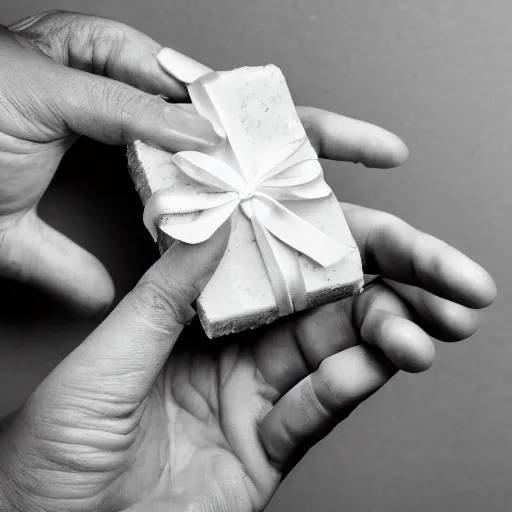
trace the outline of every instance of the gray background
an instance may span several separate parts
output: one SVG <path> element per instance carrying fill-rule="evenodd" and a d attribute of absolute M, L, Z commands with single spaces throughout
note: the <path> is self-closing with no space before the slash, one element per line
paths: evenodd
<path fill-rule="evenodd" d="M 498 282 L 500 298 L 483 316 L 483 326 L 473 338 L 461 345 L 440 345 L 434 369 L 421 376 L 400 375 L 309 454 L 277 493 L 269 510 L 376 511 L 507 511 L 512 500 L 512 349 L 509 344 L 512 291 L 510 261 L 512 243 L 510 185 L 512 118 L 512 4 L 505 0 L 386 0 L 343 1 L 337 0 L 123 0 L 98 2 L 96 6 L 87 0 L 18 0 L 1 4 L 0 21 L 6 23 L 29 14 L 55 7 L 115 17 L 217 69 L 273 62 L 284 70 L 296 102 L 325 108 L 380 124 L 402 136 L 412 152 L 409 162 L 399 170 L 375 171 L 348 164 L 326 164 L 328 178 L 340 199 L 392 212 L 420 228 L 448 241 L 485 265 Z M 140 207 L 123 170 L 123 151 L 83 142 L 67 159 L 57 181 L 44 200 L 41 210 L 44 217 L 98 255 L 112 272 L 122 296 L 155 256 L 140 223 Z M 69 319 L 47 301 L 16 286 L 3 285 L 12 305 L 2 313 L 0 335 L 0 413 L 18 405 L 53 365 L 93 327 Z M 111 182 L 101 184 L 96 170 L 110 169 Z M 67 180 L 69 172 L 77 179 Z"/>

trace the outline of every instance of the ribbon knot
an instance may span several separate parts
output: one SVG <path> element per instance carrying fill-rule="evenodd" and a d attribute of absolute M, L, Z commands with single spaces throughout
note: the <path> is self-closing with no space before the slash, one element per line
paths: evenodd
<path fill-rule="evenodd" d="M 242 202 L 247 201 L 253 198 L 257 191 L 258 186 L 253 184 L 249 182 L 249 183 L 244 184 L 244 185 L 238 192 L 238 197 L 241 203 Z"/>
<path fill-rule="evenodd" d="M 274 294 L 280 316 L 307 308 L 307 298 L 298 253 L 305 255 L 320 265 L 326 267 L 336 263 L 354 249 L 326 234 L 291 211 L 281 202 L 286 201 L 309 201 L 326 197 L 333 192 L 324 181 L 320 164 L 317 158 L 301 158 L 297 151 L 307 143 L 307 138 L 300 138 L 286 145 L 261 164 L 256 176 L 248 179 L 224 162 L 207 154 L 191 151 L 177 153 L 173 157 L 173 162 L 181 172 L 182 179 L 177 180 L 173 186 L 156 192 L 147 201 L 144 212 L 144 223 L 156 241 L 157 235 L 156 223 L 163 214 L 171 221 L 160 223 L 160 229 L 173 238 L 188 243 L 200 243 L 209 238 L 239 207 L 250 221 Z"/>

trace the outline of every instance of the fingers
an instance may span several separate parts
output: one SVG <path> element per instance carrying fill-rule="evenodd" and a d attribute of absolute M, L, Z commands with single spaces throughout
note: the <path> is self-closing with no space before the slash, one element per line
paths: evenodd
<path fill-rule="evenodd" d="M 79 314 L 88 317 L 104 313 L 110 306 L 114 298 L 114 285 L 107 271 L 95 257 L 41 220 L 33 210 L 18 221 L 16 228 L 5 231 L 3 242 L 0 246 L 0 272 L 2 276 L 18 280 L 47 292 Z"/>
<path fill-rule="evenodd" d="M 186 101 L 189 96 L 183 83 L 189 83 L 211 69 L 204 65 L 169 48 L 164 48 L 146 35 L 124 24 L 103 18 L 62 11 L 51 11 L 24 19 L 8 28 L 60 64 L 101 75 L 130 85 L 148 93 L 166 95 L 175 101 Z M 395 135 L 374 125 L 315 108 L 299 107 L 298 113 L 314 146 L 323 158 L 361 163 L 368 167 L 385 168 L 395 167 L 405 162 L 408 156 L 408 151 L 404 143 Z M 160 142 L 156 143 L 167 149 L 173 149 Z"/>
<path fill-rule="evenodd" d="M 97 17 L 62 11 L 50 11 L 23 20 L 9 27 L 11 31 L 21 36 L 58 63 L 104 76 L 130 85 L 148 93 L 166 95 L 174 101 L 187 101 L 188 94 L 183 84 L 189 83 L 211 69 L 202 64 L 169 48 L 164 48 L 146 35 L 119 22 Z M 315 108 L 299 107 L 298 113 L 314 146 L 323 158 L 363 163 L 367 167 L 386 168 L 395 167 L 404 163 L 408 156 L 408 151 L 404 143 L 393 134 L 374 125 Z M 158 139 L 155 143 L 167 149 L 173 149 Z M 127 114 L 138 101 L 134 98 Z M 147 107 L 147 103 L 143 101 L 142 106 Z M 122 99 L 121 104 L 128 106 Z M 143 112 L 141 107 L 136 113 Z"/>
<path fill-rule="evenodd" d="M 277 391 L 277 396 L 281 396 L 302 379 L 317 369 L 322 360 L 340 351 L 344 350 L 357 344 L 360 339 L 353 325 L 351 312 L 353 299 L 348 299 L 307 310 L 281 319 L 269 326 L 258 340 L 252 347 L 253 354 L 256 366 L 265 382 Z"/>
<path fill-rule="evenodd" d="M 382 386 L 393 375 L 397 368 L 411 372 L 424 371 L 432 364 L 435 354 L 435 348 L 428 334 L 415 322 L 408 308 L 409 303 L 422 317 L 422 325 L 430 325 L 430 329 L 455 338 L 465 336 L 472 330 L 474 323 L 463 307 L 419 289 L 390 282 L 397 292 L 381 283 L 373 285 L 354 300 L 354 324 L 360 331 L 360 337 L 367 343 L 343 350 L 326 358 L 312 374 L 304 377 L 281 398 L 262 421 L 259 429 L 261 440 L 269 456 L 278 468 L 284 468 L 295 463 L 312 446 L 329 432 L 365 399 Z M 323 329 L 310 322 L 310 334 L 316 330 L 322 339 Z M 295 378 L 300 377 L 296 367 Z M 313 338 L 309 344 L 314 344 L 317 340 Z"/>
<path fill-rule="evenodd" d="M 51 96 L 52 106 L 70 130 L 108 144 L 127 144 L 137 140 L 141 140 L 173 152 L 187 150 L 195 150 L 209 147 L 218 143 L 219 139 L 210 123 L 194 111 L 167 103 L 161 98 L 149 95 L 134 88 L 112 80 L 73 70 L 64 68 L 60 83 L 56 83 Z"/>
<path fill-rule="evenodd" d="M 60 365 L 57 381 L 87 390 L 88 396 L 111 396 L 119 409 L 137 407 L 151 388 L 183 328 L 196 314 L 191 305 L 201 293 L 216 269 L 225 250 L 229 236 L 229 224 L 225 223 L 214 236 L 201 244 L 191 245 L 178 243 L 166 252 L 91 336 Z"/>
<path fill-rule="evenodd" d="M 266 383 L 276 390 L 276 396 L 280 397 L 306 376 L 315 371 L 324 359 L 366 341 L 380 350 L 398 369 L 414 373 L 427 370 L 432 364 L 435 356 L 435 348 L 430 337 L 423 328 L 416 325 L 408 306 L 396 293 L 384 284 L 380 283 L 367 289 L 359 296 L 309 310 L 277 322 L 270 327 L 252 347 L 253 356 L 258 370 Z"/>
<path fill-rule="evenodd" d="M 380 168 L 390 168 L 400 166 L 407 160 L 409 152 L 404 143 L 395 135 L 377 126 L 330 112 L 310 107 L 298 107 L 297 111 L 305 128 L 309 138 L 321 158 L 358 163 L 361 163 L 367 167 Z"/>
<path fill-rule="evenodd" d="M 479 319 L 478 312 L 430 293 L 420 288 L 395 282 L 387 279 L 385 283 L 406 302 L 415 314 L 417 323 L 430 335 L 440 340 L 449 342 L 460 341 L 470 337 L 477 331 Z"/>
<path fill-rule="evenodd" d="M 381 274 L 386 278 L 406 284 L 417 286 L 443 298 L 471 308 L 484 308 L 492 303 L 496 295 L 496 287 L 490 275 L 479 265 L 459 251 L 438 239 L 415 229 L 403 221 L 389 214 L 357 206 L 342 204 L 347 221 L 361 253 L 365 273 Z"/>
<path fill-rule="evenodd" d="M 170 75 L 180 82 L 186 84 L 190 84 L 202 76 L 213 71 L 213 70 L 194 60 L 189 57 L 169 48 L 163 48 L 156 57 L 161 67 Z"/>
<path fill-rule="evenodd" d="M 435 347 L 429 335 L 419 326 L 415 322 L 407 306 L 402 299 L 384 284 L 380 283 L 369 288 L 362 294 L 357 297 L 354 303 L 354 321 L 359 329 L 361 338 L 367 343 L 380 349 L 387 359 L 399 369 L 408 372 L 415 373 L 425 371 L 432 365 L 435 355 Z"/>
<path fill-rule="evenodd" d="M 177 102 L 189 100 L 185 86 L 163 71 L 157 61 L 156 57 L 162 46 L 146 35 L 133 28 L 119 22 L 103 18 L 64 11 L 50 11 L 26 18 L 8 28 L 12 31 L 25 38 L 47 55 L 60 64 L 108 77 L 114 80 L 123 82 L 151 94 L 163 94 Z"/>
<path fill-rule="evenodd" d="M 324 360 L 318 370 L 302 380 L 279 400 L 261 422 L 259 426 L 260 438 L 270 458 L 278 468 L 297 462 L 298 458 L 343 420 L 363 401 L 385 384 L 397 370 L 369 346 L 357 346 L 334 355 Z"/>
<path fill-rule="evenodd" d="M 333 160 L 349 161 L 363 164 L 368 167 L 385 168 L 400 166 L 407 160 L 408 150 L 404 143 L 395 135 L 375 125 L 352 119 L 330 112 L 308 107 L 298 107 L 297 110 L 311 142 L 321 157 Z M 163 69 L 177 80 L 188 84 L 212 70 L 192 59 L 172 49 L 164 48 L 158 55 L 158 60 Z"/>
<path fill-rule="evenodd" d="M 120 82 L 79 70 L 67 68 L 27 50 L 15 42 L 9 32 L 3 39 L 9 47 L 9 58 L 6 62 L 7 69 L 16 61 L 16 69 L 4 76 L 8 93 L 13 94 L 17 101 L 16 123 L 9 123 L 8 131 L 11 135 L 22 138 L 30 134 L 31 140 L 45 142 L 69 136 L 71 132 L 87 136 L 106 144 L 128 144 L 138 139 L 173 152 L 184 150 L 201 150 L 216 144 L 219 139 L 210 123 L 194 111 L 171 104 L 160 98 Z"/>

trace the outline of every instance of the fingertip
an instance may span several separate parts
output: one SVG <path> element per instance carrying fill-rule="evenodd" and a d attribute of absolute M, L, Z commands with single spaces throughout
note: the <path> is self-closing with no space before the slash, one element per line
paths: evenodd
<path fill-rule="evenodd" d="M 99 315 L 104 315 L 111 306 L 115 298 L 115 287 L 110 274 L 98 258 L 41 220 L 33 210 L 25 215 L 12 233 L 13 241 L 13 261 L 17 261 L 10 270 L 12 277 L 42 290 L 55 298 L 71 314 L 80 318 L 97 319 Z"/>
<path fill-rule="evenodd" d="M 479 314 L 478 312 L 455 303 L 434 297 L 434 301 L 441 301 L 442 308 L 435 312 L 435 304 L 432 305 L 432 319 L 430 324 L 438 323 L 442 333 L 438 335 L 433 332 L 430 333 L 442 341 L 451 342 L 456 342 L 464 340 L 472 336 L 477 331 L 479 323 Z"/>
<path fill-rule="evenodd" d="M 386 347 L 386 354 L 399 369 L 411 373 L 419 373 L 428 370 L 432 365 L 434 361 L 436 352 L 435 347 L 430 337 L 416 324 L 406 319 L 399 317 L 390 317 L 385 323 L 382 329 L 382 345 Z"/>
<path fill-rule="evenodd" d="M 435 358 L 435 347 L 430 337 L 417 325 L 411 321 L 384 311 L 381 311 L 373 329 L 373 336 L 370 343 L 379 347 L 390 361 L 398 368 L 409 373 L 417 373 L 425 371 L 431 367 Z"/>
<path fill-rule="evenodd" d="M 181 286 L 193 291 L 194 295 L 199 295 L 205 287 L 215 272 L 222 259 L 228 244 L 231 232 L 231 223 L 229 219 L 209 238 L 203 242 L 195 244 L 180 242 L 176 245 L 172 245 L 156 264 L 148 271 L 148 275 L 154 275 L 155 280 L 163 277 L 166 280 L 179 278 Z"/>
<path fill-rule="evenodd" d="M 452 291 L 456 300 L 466 307 L 477 309 L 483 309 L 491 305 L 495 300 L 497 293 L 497 288 L 495 282 L 487 271 L 477 263 L 459 251 L 455 249 L 457 257 L 449 257 L 449 254 L 444 257 L 440 263 L 440 269 L 439 274 L 452 283 Z"/>
<path fill-rule="evenodd" d="M 110 310 L 115 300 L 116 292 L 113 280 L 106 268 L 93 256 L 96 262 L 91 262 L 90 266 L 91 270 L 89 278 L 89 292 L 85 287 L 82 293 L 77 294 L 76 301 L 70 302 L 70 305 L 79 316 L 97 321 L 102 320 Z"/>
<path fill-rule="evenodd" d="M 495 282 L 489 273 L 482 268 L 481 269 L 482 275 L 479 293 L 475 297 L 475 308 L 480 309 L 486 308 L 493 304 L 497 296 L 497 286 Z"/>
<path fill-rule="evenodd" d="M 443 342 L 457 342 L 468 338 L 476 332 L 479 322 L 479 312 L 451 300 L 445 299 L 420 288 L 386 280 L 386 284 L 402 297 L 411 309 L 415 311 L 418 322 L 429 335 Z"/>
<path fill-rule="evenodd" d="M 389 159 L 390 167 L 396 168 L 404 164 L 408 160 L 410 152 L 408 148 L 401 138 L 395 135 L 390 133 L 389 152 Z"/>
<path fill-rule="evenodd" d="M 404 164 L 407 160 L 409 156 L 409 150 L 405 143 L 396 135 L 380 127 L 375 127 L 374 132 L 364 145 L 366 156 L 361 161 L 366 167 L 370 167 L 384 169 L 396 168 Z"/>

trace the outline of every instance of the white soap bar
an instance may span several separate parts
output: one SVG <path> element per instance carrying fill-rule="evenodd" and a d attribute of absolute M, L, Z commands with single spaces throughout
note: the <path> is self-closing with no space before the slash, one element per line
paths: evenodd
<path fill-rule="evenodd" d="M 306 134 L 297 114 L 283 75 L 275 65 L 256 68 L 243 68 L 232 71 L 209 73 L 189 86 L 190 96 L 196 105 L 208 101 L 215 111 L 214 127 L 219 134 L 229 140 L 229 144 L 220 144 L 211 154 L 225 161 L 248 178 L 254 173 L 259 162 L 278 148 Z M 279 316 L 272 288 L 249 220 L 238 208 L 231 218 L 232 231 L 226 252 L 216 272 L 197 301 L 198 314 L 208 336 L 212 338 L 257 327 L 276 320 Z M 329 267 L 321 267 L 305 256 L 299 255 L 300 266 L 304 277 L 308 307 L 313 307 L 359 293 L 364 283 L 359 252 L 355 247 L 344 259 Z M 129 148 L 129 169 L 143 203 L 157 190 L 168 187 L 180 179 L 181 170 L 173 164 L 171 154 L 143 143 L 137 142 Z M 348 245 L 356 246 L 336 197 L 332 193 L 326 198 L 307 201 L 282 201 L 283 205 L 325 233 Z M 293 157 L 299 159 L 316 156 L 308 141 Z M 159 240 L 162 252 L 173 241 L 161 232 Z M 160 219 L 161 225 L 166 223 L 165 216 Z"/>

